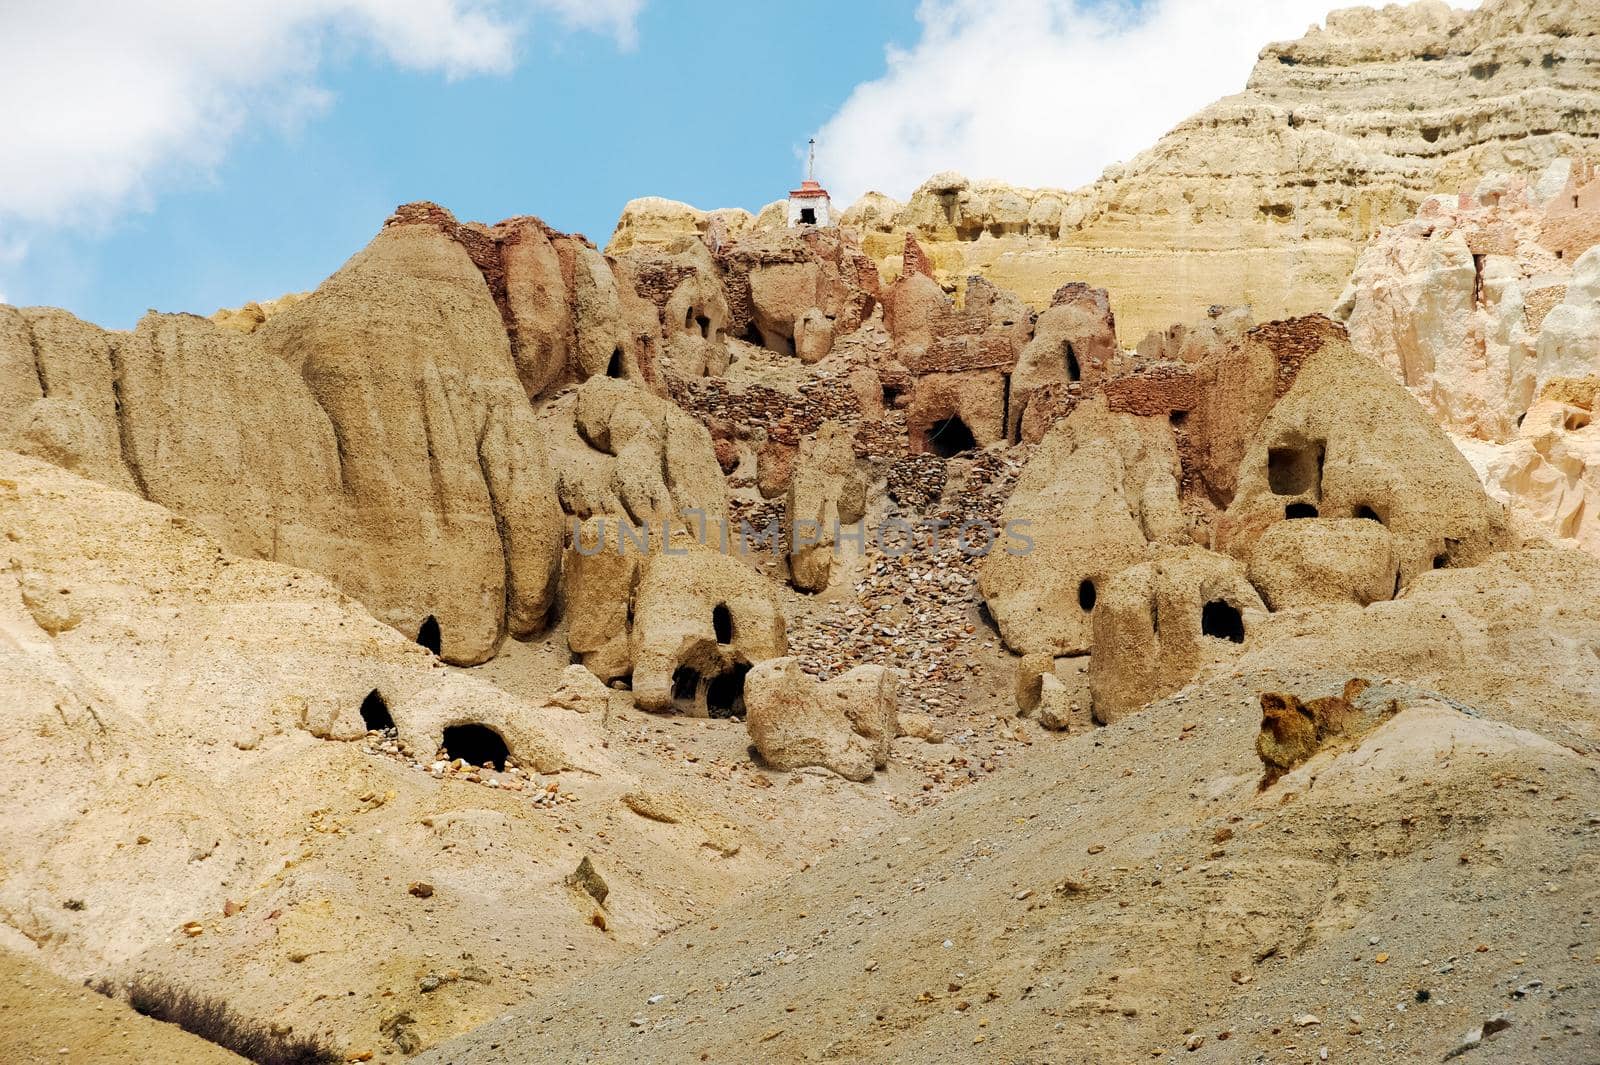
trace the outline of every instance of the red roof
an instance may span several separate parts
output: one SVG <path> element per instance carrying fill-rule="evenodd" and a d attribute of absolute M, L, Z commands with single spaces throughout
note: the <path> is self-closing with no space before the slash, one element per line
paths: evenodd
<path fill-rule="evenodd" d="M 828 192 L 821 187 L 819 183 L 813 180 L 808 179 L 803 181 L 800 188 L 791 190 L 789 194 L 791 198 L 828 198 Z"/>

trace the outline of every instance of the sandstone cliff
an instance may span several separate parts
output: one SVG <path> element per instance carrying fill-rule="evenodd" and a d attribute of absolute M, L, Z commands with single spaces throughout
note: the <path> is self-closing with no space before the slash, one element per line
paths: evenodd
<path fill-rule="evenodd" d="M 1560 538 L 1593 553 L 1600 552 L 1600 438 L 1591 426 L 1600 357 L 1600 199 L 1600 179 L 1591 163 L 1562 159 L 1533 181 L 1516 176 L 1492 175 L 1471 194 L 1432 197 L 1424 203 L 1416 218 L 1382 231 L 1363 253 L 1334 314 L 1348 321 L 1353 344 L 1404 383 L 1455 439 L 1494 497 L 1508 504 L 1525 534 Z"/>
<path fill-rule="evenodd" d="M 955 288 L 968 273 L 982 274 L 1042 310 L 1059 284 L 1079 280 L 1107 289 L 1124 334 L 1135 338 L 1178 320 L 1200 318 L 1209 305 L 1251 304 L 1260 320 L 1323 310 L 1341 290 L 1362 245 L 1382 226 L 1409 218 L 1430 192 L 1463 187 L 1496 170 L 1533 170 L 1600 137 L 1600 12 L 1593 5 L 1547 0 L 1489 0 L 1478 11 L 1458 11 L 1434 0 L 1405 7 L 1339 10 L 1301 39 L 1265 47 L 1244 91 L 1206 107 L 1126 164 L 1110 167 L 1098 182 L 1077 191 L 1022 189 L 945 173 L 928 180 L 904 205 L 874 193 L 845 211 L 844 223 L 862 228 L 867 251 L 893 274 L 905 231 L 912 230 L 931 252 L 941 281 Z"/>
<path fill-rule="evenodd" d="M 131 333 L 107 332 L 56 309 L 0 307 L 0 435 L 17 448 L 195 518 L 232 550 L 325 574 L 386 622 L 412 636 L 431 626 L 435 648 L 452 663 L 476 663 L 491 657 L 506 637 L 525 638 L 544 629 L 555 601 L 564 533 L 557 483 L 534 407 L 553 391 L 600 374 L 621 379 L 616 386 L 647 401 L 661 339 L 659 315 L 591 244 L 524 216 L 489 226 L 457 223 L 446 211 L 426 203 L 402 206 L 369 245 L 309 295 L 207 319 L 181 314 L 148 314 Z M 709 437 L 691 422 L 694 433 L 676 435 L 675 455 L 716 473 Z M 720 510 L 721 481 L 693 501 Z M 614 489 L 599 493 L 601 509 L 621 513 Z"/>

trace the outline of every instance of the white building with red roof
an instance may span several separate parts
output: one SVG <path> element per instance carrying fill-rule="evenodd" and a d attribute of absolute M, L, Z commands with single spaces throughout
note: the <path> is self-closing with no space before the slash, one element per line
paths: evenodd
<path fill-rule="evenodd" d="M 798 188 L 790 191 L 788 200 L 787 223 L 789 227 L 804 226 L 829 226 L 834 224 L 831 202 L 828 192 L 814 178 L 815 151 L 815 140 L 810 143 L 810 151 L 806 178 Z"/>

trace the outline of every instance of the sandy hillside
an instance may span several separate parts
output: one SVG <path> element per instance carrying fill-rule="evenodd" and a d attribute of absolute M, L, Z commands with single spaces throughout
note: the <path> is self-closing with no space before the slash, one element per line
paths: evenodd
<path fill-rule="evenodd" d="M 1030 764 L 873 838 L 852 844 L 720 914 L 685 927 L 634 959 L 546 996 L 421 1061 L 872 1061 L 1360 1061 L 1438 1060 L 1487 1018 L 1504 1013 L 1511 1023 L 1474 1060 L 1582 1062 L 1600 1052 L 1591 1009 L 1600 991 L 1600 939 L 1594 930 L 1600 779 L 1593 758 L 1400 684 L 1372 689 L 1372 700 L 1399 699 L 1405 709 L 1353 751 L 1320 759 L 1259 794 L 1256 694 L 1264 684 L 1317 693 L 1344 678 L 1301 672 L 1211 682 L 1122 723 L 1036 751 Z"/>

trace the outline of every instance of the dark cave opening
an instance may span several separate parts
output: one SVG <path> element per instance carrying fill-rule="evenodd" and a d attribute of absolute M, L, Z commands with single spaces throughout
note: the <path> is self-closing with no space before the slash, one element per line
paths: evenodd
<path fill-rule="evenodd" d="M 1245 634 L 1241 611 L 1222 599 L 1207 602 L 1202 609 L 1201 628 L 1204 635 L 1237 643 L 1243 643 Z"/>
<path fill-rule="evenodd" d="M 977 443 L 970 430 L 962 419 L 956 415 L 935 422 L 928 431 L 927 438 L 929 450 L 943 458 L 950 458 L 975 448 Z"/>
<path fill-rule="evenodd" d="M 444 729 L 442 743 L 446 757 L 453 760 L 458 758 L 471 765 L 478 766 L 492 765 L 495 770 L 503 770 L 509 754 L 509 749 L 500 734 L 486 725 L 475 723 L 448 726 Z"/>
<path fill-rule="evenodd" d="M 373 689 L 363 700 L 360 711 L 363 722 L 368 731 L 381 731 L 393 729 L 395 725 L 386 702 L 377 689 Z"/>
<path fill-rule="evenodd" d="M 672 679 L 673 699 L 680 702 L 693 702 L 697 697 L 700 680 L 700 673 L 689 665 L 680 666 L 674 671 Z"/>
<path fill-rule="evenodd" d="M 732 669 L 712 679 L 707 687 L 706 694 L 707 710 L 710 717 L 717 718 L 742 717 L 745 712 L 744 693 L 746 676 L 752 667 L 748 664 L 741 663 L 735 665 Z"/>
<path fill-rule="evenodd" d="M 440 626 L 434 615 L 429 615 L 423 621 L 420 627 L 416 639 L 417 643 L 436 656 L 441 653 L 442 637 Z"/>
<path fill-rule="evenodd" d="M 1311 493 L 1320 495 L 1320 485 L 1323 460 L 1323 447 L 1319 444 L 1308 446 L 1289 446 L 1270 448 L 1268 454 L 1268 479 L 1270 489 L 1274 494 L 1292 496 Z"/>

